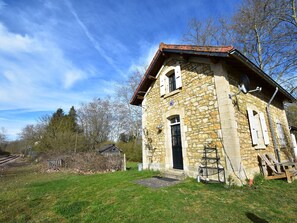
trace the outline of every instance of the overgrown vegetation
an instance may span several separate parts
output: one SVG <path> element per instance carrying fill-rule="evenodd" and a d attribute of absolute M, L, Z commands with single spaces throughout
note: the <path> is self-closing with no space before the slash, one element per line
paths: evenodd
<path fill-rule="evenodd" d="M 228 188 L 223 185 L 202 184 L 190 179 L 170 187 L 158 189 L 149 188 L 136 183 L 137 180 L 154 176 L 158 173 L 146 171 L 138 172 L 135 163 L 130 171 L 105 174 L 83 175 L 56 173 L 47 174 L 38 172 L 35 166 L 28 166 L 24 168 L 12 168 L 1 172 L 0 190 L 0 222 L 95 222 L 216 222 L 289 222 L 295 222 L 297 218 L 296 208 L 297 198 L 297 180 L 290 185 L 284 180 L 278 180 L 268 181 L 255 179 L 256 184 L 252 187 L 234 187 Z"/>
<path fill-rule="evenodd" d="M 123 150 L 123 151 L 126 155 L 128 161 L 138 162 L 142 162 L 142 147 L 141 140 L 135 141 L 137 140 L 131 140 L 133 141 L 125 142 L 121 141 L 117 143 L 117 146 Z"/>

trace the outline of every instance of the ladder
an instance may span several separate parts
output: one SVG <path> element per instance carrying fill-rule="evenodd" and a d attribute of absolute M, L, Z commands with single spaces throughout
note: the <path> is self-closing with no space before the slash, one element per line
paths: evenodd
<path fill-rule="evenodd" d="M 204 146 L 204 149 L 201 164 L 198 169 L 198 176 L 200 180 L 206 183 L 225 183 L 225 172 L 224 168 L 220 163 L 220 156 L 219 158 L 217 147 L 210 147 Z"/>

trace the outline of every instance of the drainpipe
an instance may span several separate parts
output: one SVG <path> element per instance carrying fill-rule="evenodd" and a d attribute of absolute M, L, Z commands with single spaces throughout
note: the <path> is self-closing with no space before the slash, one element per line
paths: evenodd
<path fill-rule="evenodd" d="M 275 152 L 276 157 L 278 161 L 279 162 L 280 162 L 280 158 L 277 142 L 273 126 L 273 123 L 271 118 L 270 109 L 270 105 L 278 91 L 278 87 L 276 87 L 276 89 L 273 95 L 268 103 L 266 107 L 269 123 L 271 133 L 273 141 L 273 144 Z"/>

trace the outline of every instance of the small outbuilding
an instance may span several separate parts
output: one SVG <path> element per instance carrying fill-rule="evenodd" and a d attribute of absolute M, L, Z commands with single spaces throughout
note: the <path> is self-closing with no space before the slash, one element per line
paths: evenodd
<path fill-rule="evenodd" d="M 98 149 L 97 150 L 98 153 L 106 157 L 109 156 L 121 156 L 123 153 L 123 151 L 116 146 L 114 145 L 116 144 L 109 144 L 104 146 L 103 146 Z"/>

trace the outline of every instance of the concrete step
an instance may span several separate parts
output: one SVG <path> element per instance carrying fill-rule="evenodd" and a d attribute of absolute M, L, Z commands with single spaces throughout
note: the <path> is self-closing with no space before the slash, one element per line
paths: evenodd
<path fill-rule="evenodd" d="M 170 170 L 165 170 L 167 171 L 163 172 L 163 175 L 162 173 L 163 177 L 168 178 L 180 180 L 184 180 L 186 177 L 186 176 L 183 170 L 172 169 Z"/>

